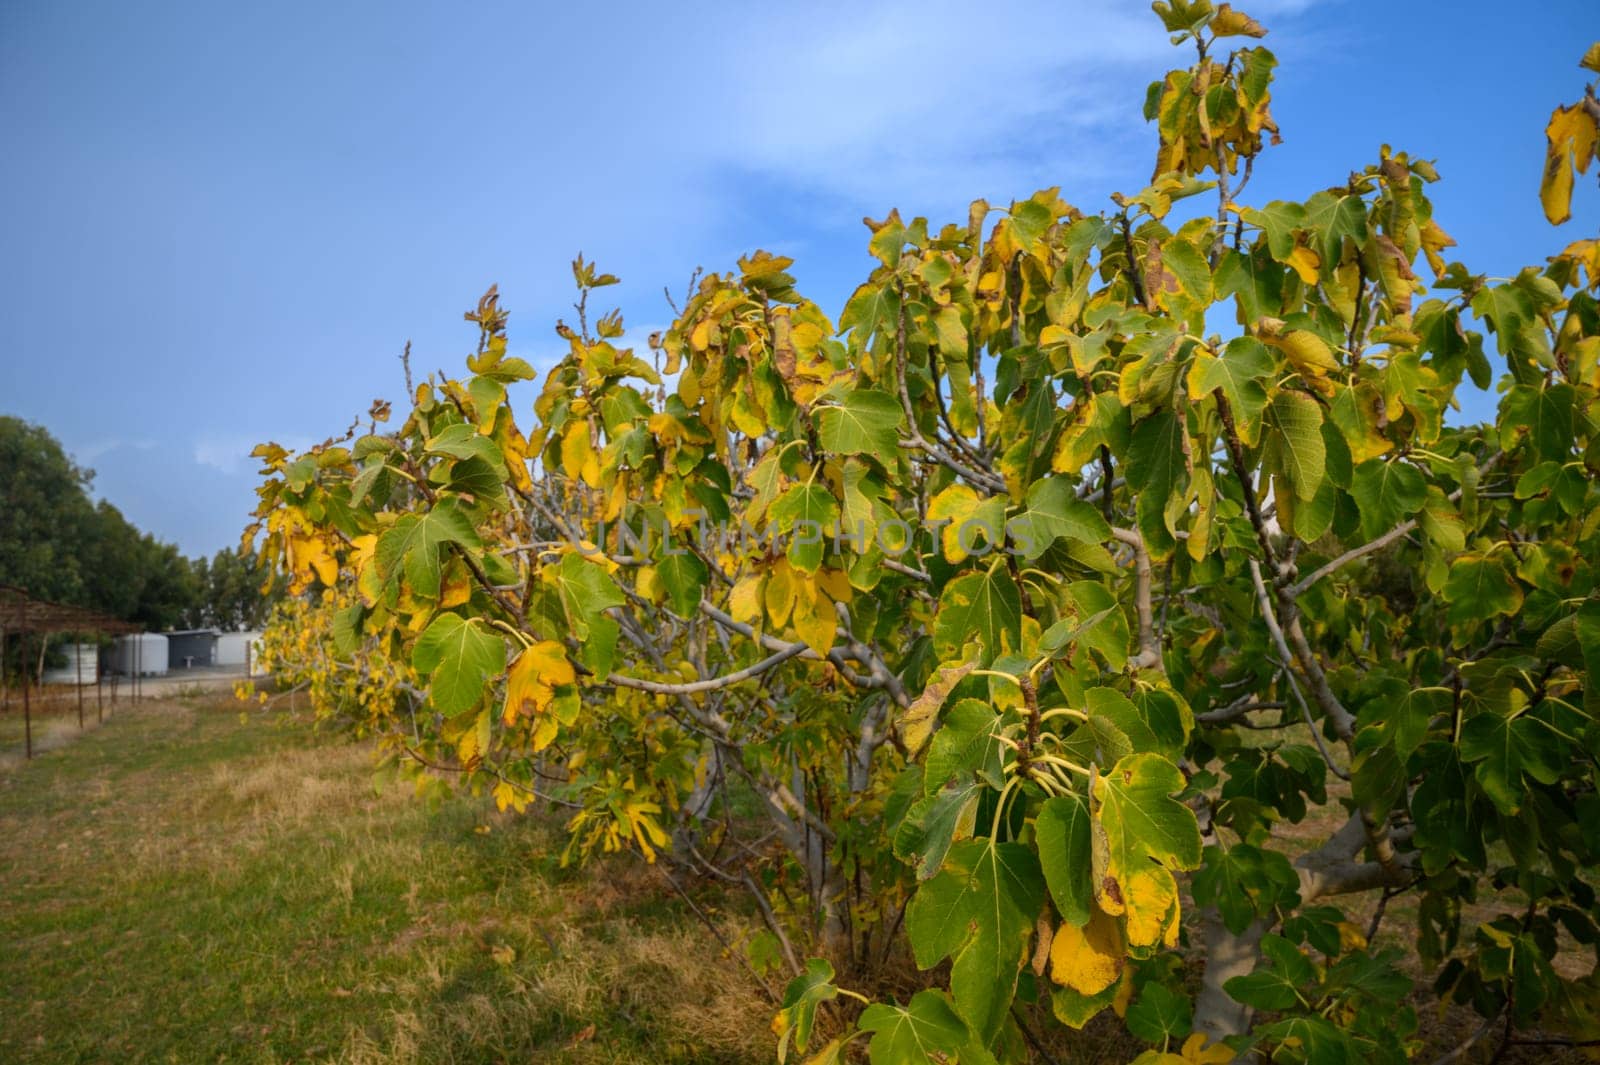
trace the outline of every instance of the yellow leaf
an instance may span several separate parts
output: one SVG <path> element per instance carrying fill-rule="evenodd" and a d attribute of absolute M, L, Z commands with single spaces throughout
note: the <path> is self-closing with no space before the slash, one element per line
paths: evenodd
<path fill-rule="evenodd" d="M 653 566 L 643 566 L 637 572 L 635 582 L 635 591 L 641 597 L 653 603 L 660 604 L 664 600 L 666 592 L 665 587 L 660 578 L 657 568 Z"/>
<path fill-rule="evenodd" d="M 313 576 L 329 587 L 335 586 L 338 573 L 337 564 L 322 540 L 316 536 L 293 533 L 288 539 L 290 562 L 294 575 L 295 590 L 303 590 Z"/>
<path fill-rule="evenodd" d="M 730 595 L 729 612 L 739 622 L 760 627 L 762 622 L 764 578 L 758 574 L 751 574 L 740 579 L 735 585 Z"/>
<path fill-rule="evenodd" d="M 472 588 L 471 576 L 464 565 L 456 561 L 446 572 L 441 590 L 440 609 L 447 609 L 467 603 L 470 599 Z"/>
<path fill-rule="evenodd" d="M 1596 121 L 1581 103 L 1555 109 L 1547 126 L 1547 157 L 1541 182 L 1540 197 L 1547 219 L 1553 224 L 1562 224 L 1570 218 L 1570 203 L 1575 171 L 1584 173 L 1595 154 L 1598 129 Z"/>
<path fill-rule="evenodd" d="M 809 580 L 797 579 L 792 621 L 794 628 L 800 639 L 819 655 L 824 655 L 832 648 L 837 626 L 837 619 L 833 602 L 822 589 Z"/>
<path fill-rule="evenodd" d="M 1279 337 L 1263 333 L 1262 339 L 1285 353 L 1306 384 L 1324 395 L 1331 395 L 1335 390 L 1333 383 L 1329 380 L 1329 375 L 1338 372 L 1341 368 L 1330 347 L 1319 335 L 1305 330 L 1291 330 Z"/>
<path fill-rule="evenodd" d="M 709 346 L 711 339 L 711 321 L 702 319 L 693 329 L 690 336 L 690 345 L 696 352 L 705 352 Z"/>
<path fill-rule="evenodd" d="M 844 570 L 827 568 L 817 570 L 815 577 L 820 587 L 836 602 L 850 602 L 853 597 L 853 590 L 849 582 L 848 574 Z"/>
<path fill-rule="evenodd" d="M 1051 979 L 1086 996 L 1097 995 L 1113 985 L 1121 975 L 1125 952 L 1117 921 L 1094 907 L 1088 922 L 1082 929 L 1065 921 L 1056 931 L 1051 948 Z"/>
<path fill-rule="evenodd" d="M 837 1065 L 844 1060 L 843 1053 L 846 1042 L 842 1037 L 836 1037 L 806 1059 L 803 1065 Z"/>
<path fill-rule="evenodd" d="M 948 487 L 933 497 L 929 504 L 927 516 L 930 523 L 945 523 L 941 531 L 941 541 L 944 558 L 951 563 L 958 563 L 967 558 L 969 553 L 963 545 L 961 533 L 964 524 L 973 518 L 983 504 L 973 489 L 964 484 L 957 483 Z"/>
<path fill-rule="evenodd" d="M 1594 287 L 1600 283 L 1600 240 L 1584 239 L 1570 243 L 1558 258 L 1570 260 L 1582 266 L 1587 276 L 1587 287 Z"/>
<path fill-rule="evenodd" d="M 582 420 L 575 420 L 567 429 L 563 436 L 560 449 L 563 469 L 569 478 L 576 480 L 581 479 L 592 487 L 598 487 L 600 481 L 598 460 L 591 441 L 589 424 Z"/>
<path fill-rule="evenodd" d="M 507 678 L 504 720 L 509 724 L 519 716 L 543 713 L 550 705 L 556 687 L 575 683 L 575 671 L 562 645 L 547 639 L 526 648 L 513 664 Z"/>
<path fill-rule="evenodd" d="M 509 808 L 520 814 L 527 808 L 533 797 L 532 792 L 503 779 L 497 782 L 492 790 L 492 795 L 498 809 L 502 812 Z"/>
<path fill-rule="evenodd" d="M 1308 285 L 1315 285 L 1318 281 L 1321 258 L 1317 252 L 1305 244 L 1297 244 L 1288 257 L 1288 265 L 1294 269 L 1302 281 Z"/>
<path fill-rule="evenodd" d="M 772 626 L 780 628 L 786 624 L 796 604 L 797 595 L 795 574 L 785 559 L 778 559 L 768 575 L 764 592 L 764 602 L 768 619 Z"/>
<path fill-rule="evenodd" d="M 1133 973 L 1132 969 L 1125 967 L 1115 996 L 1112 1003 L 1113 1012 L 1120 1018 L 1125 1018 L 1128 1007 L 1132 1000 L 1134 988 Z"/>
<path fill-rule="evenodd" d="M 1216 37 L 1241 36 L 1256 38 L 1264 37 L 1267 31 L 1261 24 L 1243 12 L 1233 9 L 1231 3 L 1223 3 L 1218 9 L 1210 24 L 1211 29 Z"/>
<path fill-rule="evenodd" d="M 932 733 L 934 722 L 943 703 L 956 684 L 974 668 L 975 662 L 967 662 L 958 664 L 941 666 L 926 684 L 921 694 L 907 709 L 901 720 L 901 732 L 907 751 L 918 754 Z"/>
<path fill-rule="evenodd" d="M 1422 249 L 1436 277 L 1442 277 L 1445 270 L 1445 264 L 1440 252 L 1445 248 L 1455 246 L 1457 242 L 1430 218 L 1420 232 L 1420 237 Z"/>
<path fill-rule="evenodd" d="M 481 761 L 489 746 L 490 740 L 490 726 L 489 713 L 485 710 L 477 715 L 460 734 L 455 740 L 458 759 L 466 767 L 471 768 Z"/>
<path fill-rule="evenodd" d="M 1003 303 L 1004 286 L 1000 272 L 995 270 L 990 270 L 982 274 L 978 280 L 977 293 L 979 299 L 983 301 L 986 308 L 991 311 L 998 311 Z"/>
<path fill-rule="evenodd" d="M 647 862 L 653 863 L 656 856 L 655 847 L 665 846 L 669 838 L 652 815 L 660 812 L 660 806 L 652 801 L 630 800 L 624 807 L 624 814 L 632 834 Z"/>
<path fill-rule="evenodd" d="M 1193 1032 L 1182 1045 L 1181 1058 L 1192 1065 L 1224 1065 L 1234 1059 L 1235 1055 L 1233 1049 L 1221 1043 L 1208 1045 L 1207 1035 L 1200 1032 Z"/>
<path fill-rule="evenodd" d="M 1175 946 L 1178 927 L 1178 903 L 1176 882 L 1166 867 L 1151 863 L 1147 868 L 1141 868 L 1129 875 L 1123 886 L 1125 896 L 1127 941 L 1131 947 L 1149 947 L 1161 942 L 1168 947 Z"/>

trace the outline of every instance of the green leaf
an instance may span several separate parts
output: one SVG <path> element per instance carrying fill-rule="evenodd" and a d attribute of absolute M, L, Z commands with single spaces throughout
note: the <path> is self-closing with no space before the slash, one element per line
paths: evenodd
<path fill-rule="evenodd" d="M 779 1037 L 778 1058 L 780 1064 L 786 1060 L 790 1033 L 793 1033 L 795 1047 L 803 1053 L 809 1045 L 818 1006 L 823 1002 L 838 998 L 838 989 L 834 985 L 835 971 L 826 959 L 812 958 L 807 960 L 804 971 L 787 984 L 782 1007 L 774 1022 L 774 1028 Z"/>
<path fill-rule="evenodd" d="M 940 1065 L 962 1048 L 969 1038 L 967 1027 L 951 1008 L 943 994 L 934 990 L 923 990 L 913 996 L 907 1008 L 875 1002 L 863 1011 L 857 1023 L 861 1030 L 874 1033 L 868 1048 L 871 1065 Z"/>
<path fill-rule="evenodd" d="M 1024 250 L 1031 250 L 1036 241 L 1054 221 L 1053 213 L 1047 205 L 1036 200 L 1029 200 L 1013 205 L 1010 212 L 1010 223 L 1014 237 Z"/>
<path fill-rule="evenodd" d="M 1132 429 L 1128 451 L 1127 481 L 1132 489 L 1158 497 L 1164 503 L 1187 469 L 1184 453 L 1185 431 L 1183 420 L 1170 410 L 1161 410 L 1141 419 Z"/>
<path fill-rule="evenodd" d="M 506 494 L 502 472 L 496 470 L 491 464 L 480 458 L 475 457 L 455 462 L 451 467 L 448 488 L 451 492 L 470 496 L 475 500 L 498 506 L 505 504 Z"/>
<path fill-rule="evenodd" d="M 942 593 L 934 627 L 935 649 L 941 659 L 950 660 L 960 657 L 961 650 L 970 641 L 976 639 L 984 651 L 983 664 L 990 662 L 1003 651 L 1020 649 L 1021 640 L 1021 602 L 1016 583 L 1006 571 L 1003 559 L 996 558 L 986 572 L 965 574 L 946 585 Z"/>
<path fill-rule="evenodd" d="M 1464 625 L 1486 620 L 1498 615 L 1514 615 L 1521 607 L 1524 598 L 1520 587 L 1502 558 L 1471 555 L 1457 558 L 1452 565 L 1443 590 L 1444 599 L 1450 604 L 1448 615 L 1452 625 Z"/>
<path fill-rule="evenodd" d="M 697 613 L 702 593 L 709 576 L 709 571 L 701 559 L 686 549 L 677 549 L 664 555 L 656 567 L 657 573 L 666 589 L 674 611 L 681 617 L 690 617 Z"/>
<path fill-rule="evenodd" d="M 1186 735 L 1181 723 L 1174 714 L 1168 714 L 1169 703 L 1147 699 L 1138 705 L 1113 688 L 1097 686 L 1086 690 L 1084 695 L 1091 724 L 1099 720 L 1109 721 L 1130 741 L 1134 752 L 1156 752 L 1174 760 L 1181 755 Z"/>
<path fill-rule="evenodd" d="M 1092 544 L 1102 544 L 1111 537 L 1110 527 L 1098 509 L 1077 497 L 1075 489 L 1064 479 L 1051 477 L 1037 481 L 1028 490 L 1024 507 L 1007 521 L 1007 528 L 1024 560 L 1032 562 L 1045 552 L 1057 539 L 1064 538 Z"/>
<path fill-rule="evenodd" d="M 1290 1009 L 1300 1002 L 1299 987 L 1311 981 L 1315 975 L 1311 962 L 1289 941 L 1273 933 L 1267 933 L 1261 940 L 1262 950 L 1268 961 L 1267 965 L 1249 974 L 1228 979 L 1223 987 L 1235 1000 L 1259 1009 L 1276 1010 Z"/>
<path fill-rule="evenodd" d="M 1261 245 L 1242 254 L 1230 248 L 1223 254 L 1214 279 L 1215 292 L 1220 297 L 1235 296 L 1237 303 L 1237 319 L 1241 325 L 1252 326 L 1264 316 L 1280 313 L 1285 281 L 1285 270 L 1272 261 L 1267 247 Z"/>
<path fill-rule="evenodd" d="M 342 657 L 351 657 L 356 654 L 360 641 L 362 622 L 367 608 L 361 603 L 357 602 L 351 606 L 337 610 L 334 614 L 332 625 L 332 638 L 335 651 Z"/>
<path fill-rule="evenodd" d="M 412 651 L 411 662 L 418 673 L 429 677 L 429 698 L 434 707 L 448 717 L 469 709 L 481 699 L 489 680 L 505 671 L 505 647 L 504 638 L 475 619 L 465 620 L 452 612 L 438 616 L 419 637 Z"/>
<path fill-rule="evenodd" d="M 588 559 L 576 552 L 568 552 L 554 569 L 554 582 L 573 634 L 582 639 L 590 635 L 591 629 L 610 619 L 601 617 L 605 610 L 623 605 L 625 601 L 615 582 L 600 563 Z"/>
<path fill-rule="evenodd" d="M 1302 1061 L 1310 1065 L 1351 1065 L 1362 1060 L 1360 1053 L 1353 1047 L 1347 1034 L 1324 1017 L 1312 1015 L 1289 1017 L 1258 1030 L 1258 1035 L 1276 1046 L 1291 1048 L 1295 1055 L 1293 1060 Z"/>
<path fill-rule="evenodd" d="M 1522 779 L 1524 774 L 1544 784 L 1554 784 L 1559 777 L 1563 758 L 1562 748 L 1555 734 L 1540 720 L 1528 713 L 1513 717 L 1494 710 L 1485 710 L 1469 718 L 1461 728 L 1460 753 L 1463 762 L 1476 763 L 1474 772 L 1485 793 L 1502 813 L 1515 814 L 1521 806 L 1524 790 Z"/>
<path fill-rule="evenodd" d="M 1487 321 L 1496 337 L 1499 354 L 1511 357 L 1515 345 L 1524 328 L 1532 321 L 1536 313 L 1532 300 L 1525 290 L 1512 283 L 1484 286 L 1471 300 L 1472 311 L 1481 319 Z"/>
<path fill-rule="evenodd" d="M 925 764 L 925 787 L 929 794 L 952 779 L 976 776 L 998 790 L 1003 784 L 1001 735 L 1005 719 L 987 703 L 978 699 L 964 698 L 957 701 L 946 714 L 943 725 L 934 736 Z"/>
<path fill-rule="evenodd" d="M 769 511 L 769 519 L 777 528 L 779 534 L 788 538 L 787 556 L 792 566 L 806 573 L 814 573 L 820 568 L 828 542 L 838 523 L 839 508 L 837 500 L 824 485 L 811 480 L 791 487 L 773 503 Z"/>
<path fill-rule="evenodd" d="M 1044 893 L 1035 853 L 1028 846 L 985 839 L 961 842 L 952 847 L 943 872 L 920 886 L 907 908 L 906 927 L 918 967 L 929 969 L 947 957 L 952 960 L 951 989 L 957 1010 L 977 1038 L 991 1044 L 1005 1022 Z"/>
<path fill-rule="evenodd" d="M 1266 235 L 1269 248 L 1274 259 L 1285 263 L 1295 248 L 1295 231 L 1309 225 L 1305 207 L 1297 203 L 1282 201 L 1274 201 L 1259 209 L 1245 208 L 1240 215 L 1244 222 L 1261 228 Z"/>
<path fill-rule="evenodd" d="M 1127 478 L 1129 486 L 1137 492 L 1137 524 L 1152 557 L 1163 558 L 1170 554 L 1176 542 L 1171 533 L 1172 526 L 1167 516 L 1170 503 L 1175 495 L 1187 487 L 1188 463 L 1185 451 L 1186 431 L 1183 418 L 1168 409 L 1147 416 L 1135 425 L 1131 434 L 1127 457 Z"/>
<path fill-rule="evenodd" d="M 1150 982 L 1145 985 L 1136 1002 L 1129 1006 L 1125 1019 L 1129 1031 L 1148 1042 L 1161 1045 L 1176 1045 L 1188 1035 L 1192 1026 L 1192 1007 L 1189 999 L 1160 983 Z"/>
<path fill-rule="evenodd" d="M 1264 412 L 1264 423 L 1277 450 L 1277 467 L 1288 479 L 1298 500 L 1309 501 L 1315 497 L 1323 481 L 1326 457 L 1325 446 L 1321 432 L 1322 414 L 1320 406 L 1310 396 L 1300 392 L 1284 391 L 1275 396 Z"/>
<path fill-rule="evenodd" d="M 1039 860 L 1051 897 L 1064 920 L 1081 927 L 1090 919 L 1093 894 L 1089 804 L 1079 795 L 1054 796 L 1043 803 L 1036 818 L 1035 830 Z"/>
<path fill-rule="evenodd" d="M 504 470 L 504 459 L 499 449 L 491 439 L 480 434 L 473 424 L 458 423 L 447 427 L 425 444 L 428 453 L 445 455 L 457 459 L 479 458 L 498 470 Z"/>
<path fill-rule="evenodd" d="M 876 390 L 859 390 L 848 393 L 840 405 L 817 409 L 815 415 L 820 442 L 825 449 L 836 454 L 866 454 L 875 457 L 887 466 L 894 466 L 898 452 L 898 431 L 904 419 L 903 410 L 899 400 L 885 392 Z"/>
<path fill-rule="evenodd" d="M 894 323 L 899 313 L 899 298 L 888 284 L 876 284 L 870 282 L 860 285 L 847 303 L 838 323 L 840 333 L 849 332 L 851 346 L 858 349 L 865 346 L 875 334 L 887 324 Z"/>
<path fill-rule="evenodd" d="M 1195 872 L 1192 883 L 1195 900 L 1199 905 L 1216 905 L 1227 929 L 1239 935 L 1259 916 L 1272 913 L 1277 906 L 1291 907 L 1299 903 L 1299 877 L 1284 855 L 1246 843 L 1240 843 L 1229 847 L 1214 845 L 1205 847 L 1203 865 Z"/>
<path fill-rule="evenodd" d="M 1068 594 L 1077 612 L 1077 618 L 1058 622 L 1041 640 L 1042 645 L 1049 646 L 1052 634 L 1062 625 L 1059 636 L 1074 641 L 1098 654 L 1109 669 L 1120 670 L 1125 666 L 1129 651 L 1130 637 L 1128 622 L 1114 593 L 1102 583 L 1092 580 L 1079 580 L 1067 585 Z"/>
<path fill-rule="evenodd" d="M 1355 467 L 1350 492 L 1360 509 L 1364 534 L 1370 539 L 1380 535 L 1414 514 L 1422 507 L 1427 497 L 1427 484 L 1422 472 L 1405 462 L 1371 459 Z"/>
<path fill-rule="evenodd" d="M 1323 236 L 1321 250 L 1324 261 L 1337 263 L 1341 259 L 1345 239 L 1351 240 L 1357 247 L 1364 242 L 1366 235 L 1366 208 L 1362 199 L 1355 195 L 1343 195 L 1331 189 L 1315 194 L 1307 203 L 1306 225 Z"/>
<path fill-rule="evenodd" d="M 1195 398 L 1219 389 L 1223 392 L 1232 410 L 1242 438 L 1249 444 L 1258 438 L 1256 422 L 1267 401 L 1267 393 L 1260 380 L 1276 372 L 1276 361 L 1263 343 L 1252 337 L 1238 337 L 1228 343 L 1221 356 L 1198 355 L 1192 367 L 1189 378 L 1190 396 Z"/>
<path fill-rule="evenodd" d="M 911 807 L 892 839 L 895 856 L 913 865 L 918 880 L 927 880 L 938 872 L 953 843 L 972 836 L 979 799 L 985 789 L 970 774 L 963 778 L 951 778 L 943 787 L 919 800 Z"/>
<path fill-rule="evenodd" d="M 439 595 L 443 566 L 441 550 L 445 544 L 454 544 L 466 549 L 476 548 L 482 545 L 470 519 L 454 500 L 444 500 L 421 516 L 404 514 L 378 539 L 375 551 L 375 562 L 379 576 L 390 582 L 402 571 L 414 595 L 426 599 L 436 599 Z"/>
<path fill-rule="evenodd" d="M 919 879 L 925 880 L 937 873 L 953 843 L 972 836 L 978 804 L 987 783 L 998 787 L 1002 782 L 1002 751 L 998 737 L 1004 719 L 985 703 L 970 698 L 959 700 L 949 711 L 931 743 L 925 763 L 924 780 L 926 795 L 912 806 L 894 835 L 893 848 L 896 856 L 913 864 Z"/>
<path fill-rule="evenodd" d="M 1516 385 L 1508 391 L 1500 406 L 1498 421 L 1502 448 L 1510 452 L 1525 439 L 1542 458 L 1565 462 L 1571 452 L 1574 441 L 1574 390 L 1566 385 L 1538 388 L 1528 385 Z"/>

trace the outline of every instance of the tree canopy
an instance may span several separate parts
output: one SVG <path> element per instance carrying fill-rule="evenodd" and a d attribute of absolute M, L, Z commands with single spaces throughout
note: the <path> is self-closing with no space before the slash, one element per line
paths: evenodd
<path fill-rule="evenodd" d="M 265 444 L 257 535 L 302 592 L 275 630 L 269 656 L 330 714 L 373 736 L 424 792 L 455 779 L 517 809 L 542 802 L 567 812 L 570 859 L 622 848 L 749 891 L 770 929 L 769 955 L 793 974 L 776 1026 L 779 1060 L 980 1063 L 1026 1060 L 1030 1032 L 1113 1013 L 1150 1048 L 1140 1061 L 1405 1061 L 1416 1048 L 1418 1002 L 1456 1003 L 1481 1013 L 1476 1036 L 1509 1045 L 1534 1026 L 1567 1044 L 1600 1038 L 1595 977 L 1599 662 L 1600 246 L 1588 239 L 1504 279 L 1446 258 L 1453 243 L 1429 198 L 1435 167 L 1388 145 L 1301 199 L 1251 203 L 1244 195 L 1277 136 L 1264 27 L 1227 3 L 1155 3 L 1163 28 L 1192 61 L 1151 84 L 1144 109 L 1158 139 L 1150 186 L 1083 210 L 1053 189 L 940 226 L 894 213 L 867 222 L 873 269 L 834 318 L 797 290 L 788 259 L 759 251 L 697 281 L 648 352 L 619 347 L 622 317 L 589 306 L 617 278 L 578 258 L 576 318 L 528 416 L 511 397 L 536 371 L 508 352 L 506 314 L 493 287 L 466 316 L 479 336 L 462 375 L 418 382 L 396 428 L 380 403 L 365 426 L 299 454 Z M 1542 196 L 1555 222 L 1594 152 L 1592 87 L 1575 114 L 1557 112 Z M 896 998 L 876 991 L 874 966 L 902 948 L 926 974 L 925 987 Z M 1373 941 L 1391 899 L 1402 896 L 1419 969 Z M 1464 388 L 1499 391 L 1495 423 L 1465 425 L 1452 413 Z M 1592 968 L 1576 978 L 1550 959 L 1573 950 Z"/>

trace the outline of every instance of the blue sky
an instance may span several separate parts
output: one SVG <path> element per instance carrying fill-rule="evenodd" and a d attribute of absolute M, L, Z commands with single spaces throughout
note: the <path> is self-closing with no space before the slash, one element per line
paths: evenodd
<path fill-rule="evenodd" d="M 571 308 L 570 259 L 580 250 L 625 281 L 614 292 L 636 337 L 670 319 L 661 287 L 680 293 L 695 265 L 719 270 L 756 247 L 794 255 L 803 288 L 834 313 L 868 266 L 860 218 L 895 207 L 945 222 L 979 195 L 1000 203 L 1058 183 L 1069 201 L 1092 210 L 1147 180 L 1154 135 L 1140 117 L 1144 87 L 1177 57 L 1144 2 L 723 4 L 144 4 L 9 0 L 0 10 L 0 411 L 45 424 L 97 478 L 95 487 L 139 525 L 195 555 L 235 543 L 254 499 L 250 446 L 264 438 L 301 446 L 340 430 L 375 397 L 401 398 L 400 347 L 412 339 L 417 369 L 457 370 L 474 337 L 460 315 L 494 281 L 511 311 L 512 350 L 541 362 L 561 347 L 549 327 Z M 1504 275 L 1598 229 L 1600 195 L 1580 188 L 1574 220 L 1555 232 L 1541 220 L 1536 195 L 1547 115 L 1582 91 L 1577 59 L 1600 28 L 1591 0 L 1529 4 L 1245 0 L 1281 61 L 1273 108 L 1286 142 L 1265 157 L 1246 199 L 1303 198 L 1374 159 L 1382 142 L 1437 161 L 1436 214 L 1474 270 Z M 1468 417 L 1493 409 L 1487 396 L 1468 404 Z"/>

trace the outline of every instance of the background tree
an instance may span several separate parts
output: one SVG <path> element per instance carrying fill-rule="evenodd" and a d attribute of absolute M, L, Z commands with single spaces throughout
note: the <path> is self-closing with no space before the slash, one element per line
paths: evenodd
<path fill-rule="evenodd" d="M 0 416 L 0 582 L 24 588 L 43 599 L 79 603 L 85 597 L 85 577 L 80 564 L 80 549 L 94 525 L 94 510 L 86 495 L 94 473 L 75 465 L 46 430 L 10 416 Z"/>
<path fill-rule="evenodd" d="M 183 625 L 195 628 L 215 628 L 225 631 L 255 630 L 264 625 L 275 601 L 281 595 L 282 581 L 274 576 L 270 567 L 258 554 L 223 548 L 209 559 L 198 557 L 191 563 L 191 574 L 196 586 L 196 595 L 183 615 Z"/>

